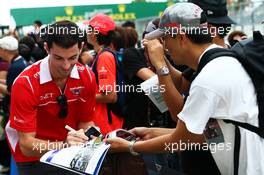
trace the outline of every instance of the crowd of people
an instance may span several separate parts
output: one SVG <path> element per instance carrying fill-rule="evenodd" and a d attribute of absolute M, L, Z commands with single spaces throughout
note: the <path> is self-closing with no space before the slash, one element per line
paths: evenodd
<path fill-rule="evenodd" d="M 191 0 L 187 2 L 177 3 L 165 9 L 162 16 L 152 19 L 147 25 L 140 40 L 134 22 L 126 22 L 120 27 L 106 14 L 97 14 L 83 24 L 88 27 L 83 31 L 72 21 L 59 21 L 42 28 L 41 20 L 34 21 L 35 31 L 20 39 L 11 35 L 0 38 L 0 79 L 1 105 L 0 114 L 1 126 L 5 131 L 0 132 L 0 174 L 9 172 L 11 154 L 15 161 L 20 175 L 75 174 L 70 172 L 44 164 L 39 161 L 40 157 L 50 149 L 49 144 L 57 145 L 57 149 L 82 144 L 89 140 L 84 131 L 95 125 L 103 135 L 120 128 L 126 129 L 136 135 L 137 140 L 130 141 L 120 138 L 105 138 L 105 142 L 111 145 L 109 156 L 129 152 L 131 157 L 139 155 L 145 166 L 138 166 L 133 171 L 143 174 L 155 175 L 172 174 L 235 174 L 264 174 L 264 141 L 262 135 L 242 126 L 239 123 L 246 123 L 260 128 L 260 106 L 251 76 L 238 60 L 232 56 L 218 56 L 208 63 L 204 61 L 214 50 L 223 48 L 229 50 L 243 40 L 249 40 L 243 31 L 231 31 L 234 22 L 228 15 L 225 1 Z M 143 91 L 135 91 L 119 90 L 124 85 L 137 89 L 141 83 L 155 76 L 158 76 L 159 86 L 165 90 L 160 93 L 168 109 L 162 113 Z M 72 127 L 77 132 L 65 130 L 66 125 Z M 116 166 L 126 166 L 124 163 Z"/>

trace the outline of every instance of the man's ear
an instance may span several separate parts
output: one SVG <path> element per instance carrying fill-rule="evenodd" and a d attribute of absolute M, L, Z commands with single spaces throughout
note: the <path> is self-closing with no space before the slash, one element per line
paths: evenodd
<path fill-rule="evenodd" d="M 50 54 L 50 50 L 47 43 L 48 42 L 44 42 L 44 48 L 48 54 Z"/>
<path fill-rule="evenodd" d="M 178 37 L 180 38 L 178 38 L 181 45 L 185 44 L 186 40 L 186 34 L 184 33 L 180 33 Z"/>

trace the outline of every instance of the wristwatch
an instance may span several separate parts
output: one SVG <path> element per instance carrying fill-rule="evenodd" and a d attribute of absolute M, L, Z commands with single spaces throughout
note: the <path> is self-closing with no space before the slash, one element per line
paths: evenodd
<path fill-rule="evenodd" d="M 158 75 L 162 76 L 169 75 L 170 71 L 169 73 L 169 68 L 165 65 L 163 66 L 158 69 L 156 70 L 158 71 L 156 71 Z"/>
<path fill-rule="evenodd" d="M 133 149 L 134 143 L 135 145 L 136 140 L 133 140 L 129 142 L 129 147 L 128 145 L 130 153 L 135 156 L 138 156 L 139 154 L 139 153 L 134 151 Z"/>

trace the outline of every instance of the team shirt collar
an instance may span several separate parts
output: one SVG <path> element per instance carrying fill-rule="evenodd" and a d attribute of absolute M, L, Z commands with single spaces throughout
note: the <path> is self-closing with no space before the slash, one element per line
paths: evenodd
<path fill-rule="evenodd" d="M 42 84 L 46 83 L 53 80 L 52 79 L 50 72 L 49 65 L 49 56 L 48 56 L 43 59 L 43 60 L 40 64 L 40 84 Z M 70 77 L 76 79 L 80 79 L 78 71 L 76 64 L 75 64 L 71 72 Z"/>

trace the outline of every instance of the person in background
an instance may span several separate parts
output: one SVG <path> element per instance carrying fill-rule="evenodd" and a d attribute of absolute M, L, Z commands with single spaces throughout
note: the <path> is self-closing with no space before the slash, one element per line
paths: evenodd
<path fill-rule="evenodd" d="M 127 114 L 126 119 L 124 124 L 124 128 L 129 129 L 136 127 L 161 127 L 170 128 L 175 127 L 175 123 L 172 119 L 169 111 L 162 113 L 143 91 L 141 92 L 135 89 L 139 88 L 141 83 L 150 78 L 156 75 L 155 69 L 152 67 L 147 55 L 147 50 L 143 48 L 134 48 L 138 38 L 136 31 L 132 28 L 125 28 L 126 31 L 130 30 L 133 31 L 126 35 L 127 41 L 130 41 L 126 45 L 129 47 L 124 50 L 123 57 L 123 70 L 126 83 L 129 87 L 132 87 L 136 90 L 127 92 L 127 105 L 126 103 Z M 170 171 L 177 169 L 179 172 L 180 168 L 178 154 L 171 155 L 167 154 L 143 154 L 142 157 L 147 163 L 148 167 L 148 171 L 150 175 L 156 175 L 160 173 L 154 169 L 150 167 L 157 165 L 163 167 L 164 170 L 170 168 Z M 146 34 L 151 32 L 158 28 L 159 18 L 155 18 L 148 23 L 143 33 L 143 39 Z"/>
<path fill-rule="evenodd" d="M 42 29 L 42 22 L 40 20 L 36 20 L 33 25 L 34 29 L 31 33 L 28 34 L 29 37 L 33 38 L 34 42 L 35 42 L 35 46 L 32 51 L 32 56 L 35 60 L 36 61 L 40 60 L 46 57 L 47 55 L 47 53 L 44 47 L 44 40 L 45 36 L 41 36 L 42 33 L 46 33 L 44 31 L 48 29 L 46 27 Z M 40 31 L 43 30 L 42 32 Z"/>
<path fill-rule="evenodd" d="M 11 87 L 16 77 L 26 68 L 27 64 L 27 63 L 23 57 L 19 55 L 18 50 L 18 43 L 17 39 L 12 36 L 7 36 L 0 39 L 0 57 L 4 59 L 10 65 L 8 69 L 6 77 L 0 80 L 1 82 L 0 86 L 1 92 L 4 96 L 2 103 L 3 115 L 3 128 L 5 127 L 7 122 L 9 118 L 10 96 L 11 91 Z M 2 163 L 6 169 L 10 166 L 10 161 L 11 155 L 10 151 L 8 147 L 7 140 L 4 138 L 1 142 L 1 165 Z"/>
<path fill-rule="evenodd" d="M 89 50 L 85 47 L 83 47 L 81 51 L 80 55 L 78 59 L 79 62 L 84 65 L 91 65 L 91 64 L 93 61 L 94 57 L 90 54 Z"/>
<path fill-rule="evenodd" d="M 9 174 L 10 168 L 10 154 L 11 154 L 6 140 L 4 132 L 4 128 L 7 122 L 6 115 L 3 109 L 3 102 L 4 94 L 2 93 L 0 93 L 0 149 L 0 174 Z M 0 59 L 0 83 L 5 85 L 6 83 L 6 78 L 8 70 L 9 64 L 8 62 L 3 60 L 4 59 Z"/>
<path fill-rule="evenodd" d="M 244 32 L 236 30 L 237 31 L 232 31 L 228 36 L 228 41 L 231 47 L 237 43 L 238 42 L 242 40 L 247 39 L 247 36 Z"/>
<path fill-rule="evenodd" d="M 35 58 L 33 58 L 32 54 L 34 49 L 35 49 L 36 46 L 37 48 L 35 41 L 33 40 L 34 39 L 28 36 L 24 36 L 26 37 L 21 38 L 19 42 L 18 51 L 19 49 L 19 55 L 23 56 L 28 63 L 30 65 L 34 63 L 35 62 Z"/>
<path fill-rule="evenodd" d="M 11 88 L 14 81 L 17 76 L 28 66 L 27 62 L 23 57 L 19 55 L 18 48 L 18 40 L 11 36 L 7 36 L 1 39 L 0 40 L 0 57 L 1 57 L 6 61 L 10 63 L 10 68 L 9 66 L 5 85 L 1 84 L 0 86 L 1 92 L 5 94 L 6 96 L 5 101 L 7 102 L 5 102 L 9 107 L 10 102 L 10 98 Z M 9 109 L 5 112 L 9 113 Z"/>
<path fill-rule="evenodd" d="M 112 40 L 114 32 L 116 26 L 114 21 L 109 16 L 102 14 L 97 14 L 88 22 L 88 26 L 92 28 L 93 32 L 87 33 L 87 39 L 88 43 L 92 44 L 97 51 L 97 55 L 92 65 L 92 69 L 96 76 L 97 86 L 96 102 L 96 106 L 95 115 L 93 119 L 94 123 L 101 129 L 101 133 L 105 134 L 116 129 L 122 128 L 123 124 L 123 118 L 122 118 L 116 114 L 110 109 L 109 104 L 113 104 L 117 101 L 116 82 L 116 63 L 115 56 L 109 51 L 104 49 L 108 49 L 114 52 L 115 50 L 112 44 Z"/>
<path fill-rule="evenodd" d="M 135 22 L 131 21 L 125 21 L 122 25 L 122 27 L 127 28 L 125 27 L 130 27 L 135 29 L 136 27 Z"/>
<path fill-rule="evenodd" d="M 227 48 L 230 47 L 226 44 L 224 39 L 231 30 L 231 25 L 236 23 L 228 16 L 228 13 L 226 0 L 188 0 L 188 2 L 191 2 L 197 5 L 203 9 L 206 15 L 209 29 L 213 38 L 213 43 L 214 43 L 223 47 Z"/>
<path fill-rule="evenodd" d="M 135 29 L 136 32 L 136 26 L 135 22 L 131 21 L 125 21 L 122 25 L 122 27 L 127 28 L 131 28 Z M 141 43 L 139 39 L 136 44 L 136 48 L 141 48 L 141 46 L 142 48 Z M 128 32 L 127 34 L 129 34 Z M 129 30 L 128 31 L 129 33 Z"/>

